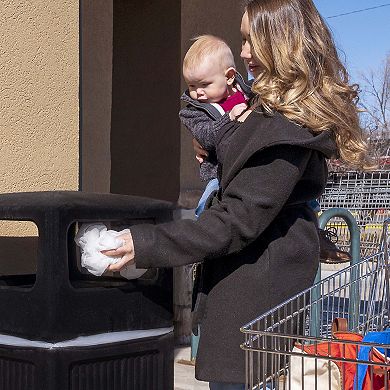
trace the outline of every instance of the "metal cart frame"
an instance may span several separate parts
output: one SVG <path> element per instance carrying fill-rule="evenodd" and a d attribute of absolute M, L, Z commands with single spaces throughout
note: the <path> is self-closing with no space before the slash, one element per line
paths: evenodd
<path fill-rule="evenodd" d="M 374 358 L 363 360 L 348 357 L 346 353 L 338 357 L 331 356 L 330 343 L 339 343 L 342 350 L 353 348 L 357 351 L 363 344 L 375 348 L 385 348 L 385 356 L 390 350 L 390 345 L 383 346 L 359 341 L 336 340 L 332 333 L 332 323 L 337 318 L 345 318 L 348 323 L 349 331 L 364 335 L 370 331 L 382 331 L 389 325 L 390 302 L 389 274 L 389 248 L 388 231 L 390 218 L 383 223 L 382 244 L 381 251 L 361 261 L 334 274 L 279 305 L 241 328 L 245 336 L 245 342 L 241 345 L 246 357 L 246 385 L 249 390 L 284 389 L 293 390 L 334 389 L 331 384 L 332 364 L 339 364 L 341 372 L 349 363 L 356 367 L 363 365 L 382 370 L 384 377 L 385 389 L 390 389 L 390 360 L 386 359 L 378 363 Z M 317 378 L 321 367 L 327 368 L 329 377 L 329 386 L 318 387 Z M 299 364 L 302 376 L 301 387 L 292 381 L 293 364 Z M 316 353 L 321 343 L 329 343 L 329 352 L 326 356 Z M 305 383 L 304 373 L 311 369 L 311 374 L 315 381 L 310 387 Z M 312 352 L 303 354 L 303 346 L 310 346 Z M 352 390 L 341 385 L 340 389 Z M 301 345 L 301 350 L 294 348 Z"/>

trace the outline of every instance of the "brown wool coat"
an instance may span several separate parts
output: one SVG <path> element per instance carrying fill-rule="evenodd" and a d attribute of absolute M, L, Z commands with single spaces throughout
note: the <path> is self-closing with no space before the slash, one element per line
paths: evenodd
<path fill-rule="evenodd" d="M 196 378 L 207 381 L 245 383 L 245 357 L 240 345 L 244 340 L 240 327 L 313 283 L 318 264 L 319 248 L 315 213 L 304 203 L 319 196 L 324 188 L 327 176 L 325 158 L 335 154 L 335 144 L 330 132 L 325 132 L 315 136 L 307 129 L 295 125 L 278 113 L 271 117 L 254 111 L 234 133 L 230 140 L 224 156 L 220 191 L 212 200 L 210 206 L 197 221 L 182 220 L 156 226 L 150 225 L 138 225 L 131 228 L 134 241 L 136 263 L 139 268 L 158 267 L 171 267 L 203 261 L 202 270 L 199 282 L 197 303 L 201 302 L 201 313 L 197 313 L 201 323 L 201 334 L 196 366 Z"/>

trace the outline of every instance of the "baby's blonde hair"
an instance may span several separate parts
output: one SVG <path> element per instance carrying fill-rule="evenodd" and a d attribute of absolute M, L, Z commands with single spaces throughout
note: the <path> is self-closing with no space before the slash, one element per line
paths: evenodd
<path fill-rule="evenodd" d="M 218 37 L 211 35 L 203 35 L 193 38 L 194 43 L 190 47 L 185 56 L 183 62 L 183 71 L 195 69 L 207 58 L 211 58 L 221 65 L 222 69 L 227 69 L 231 67 L 235 68 L 234 58 L 231 50 L 225 41 Z"/>

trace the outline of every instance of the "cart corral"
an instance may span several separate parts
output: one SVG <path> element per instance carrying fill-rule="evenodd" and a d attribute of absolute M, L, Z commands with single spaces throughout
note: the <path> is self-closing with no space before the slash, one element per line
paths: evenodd
<path fill-rule="evenodd" d="M 335 172 L 330 174 L 326 188 L 319 201 L 321 206 L 322 211 L 336 207 L 348 209 L 355 218 L 360 229 L 361 257 L 363 258 L 378 252 L 378 246 L 381 239 L 383 221 L 390 217 L 390 170 L 359 173 L 361 172 Z M 344 250 L 349 250 L 350 236 L 346 223 L 338 218 L 335 218 L 328 223 L 327 228 L 334 232 L 338 237 L 337 245 Z"/>

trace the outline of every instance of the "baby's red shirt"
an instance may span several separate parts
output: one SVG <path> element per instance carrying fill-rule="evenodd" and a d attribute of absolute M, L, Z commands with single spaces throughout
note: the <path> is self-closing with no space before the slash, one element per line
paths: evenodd
<path fill-rule="evenodd" d="M 226 113 L 226 111 L 230 111 L 233 107 L 241 103 L 246 103 L 247 101 L 244 94 L 240 91 L 237 91 L 232 95 L 218 103 L 223 109 Z"/>

